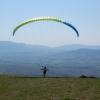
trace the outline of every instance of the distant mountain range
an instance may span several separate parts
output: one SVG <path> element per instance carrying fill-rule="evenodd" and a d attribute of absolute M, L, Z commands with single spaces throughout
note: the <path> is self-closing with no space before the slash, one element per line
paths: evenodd
<path fill-rule="evenodd" d="M 52 48 L 47 46 L 35 45 L 29 45 L 22 43 L 16 43 L 8 41 L 0 41 L 0 73 L 21 74 L 19 75 L 40 75 L 36 73 L 41 73 L 36 69 L 39 68 L 43 65 L 49 66 L 52 72 L 49 73 L 50 77 L 52 74 L 53 76 L 57 75 L 66 76 L 77 76 L 83 74 L 91 75 L 95 75 L 100 77 L 100 45 L 96 46 L 86 45 L 75 44 L 71 45 L 65 45 L 58 47 Z M 35 74 L 32 73 L 34 72 Z M 59 68 L 59 72 L 58 70 Z"/>
<path fill-rule="evenodd" d="M 41 48 L 44 50 L 51 50 L 51 49 L 56 51 L 57 52 L 61 52 L 74 50 L 81 49 L 93 49 L 98 50 L 99 49 L 100 51 L 100 45 L 97 46 L 87 45 L 74 44 L 70 45 L 65 45 L 53 48 L 52 48 L 48 46 L 34 45 L 30 45 L 22 43 L 18 43 L 7 41 L 0 41 L 0 52 L 33 52 L 39 50 L 41 50 Z"/>

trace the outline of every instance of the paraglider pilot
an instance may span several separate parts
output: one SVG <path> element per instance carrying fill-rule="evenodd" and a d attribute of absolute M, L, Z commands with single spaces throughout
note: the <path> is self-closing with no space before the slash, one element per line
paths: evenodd
<path fill-rule="evenodd" d="M 48 69 L 45 65 L 44 68 L 40 69 L 43 70 L 43 75 L 45 78 L 46 73 Z"/>

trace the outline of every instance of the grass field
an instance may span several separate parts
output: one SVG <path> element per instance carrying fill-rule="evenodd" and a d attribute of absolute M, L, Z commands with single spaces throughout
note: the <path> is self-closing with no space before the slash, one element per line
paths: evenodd
<path fill-rule="evenodd" d="M 49 77 L 45 78 L 39 77 L 22 77 L 18 76 L 4 75 L 0 75 L 0 100 L 100 100 L 100 79 L 94 78 L 65 78 Z"/>

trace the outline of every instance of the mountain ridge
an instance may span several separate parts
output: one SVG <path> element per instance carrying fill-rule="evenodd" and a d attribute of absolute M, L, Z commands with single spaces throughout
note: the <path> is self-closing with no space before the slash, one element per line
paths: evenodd
<path fill-rule="evenodd" d="M 93 45 L 95 46 L 91 45 L 83 45 L 77 44 L 67 45 L 69 44 L 57 47 L 53 47 L 38 45 L 32 45 L 23 43 L 19 43 L 8 41 L 0 41 L 0 45 L 1 49 L 0 47 L 0 52 L 3 51 L 24 51 L 22 52 L 26 51 L 30 51 L 38 49 L 41 49 L 41 46 L 43 50 L 47 49 L 46 50 L 52 49 L 58 52 L 60 52 L 61 50 L 61 52 L 74 50 L 81 49 L 96 49 L 94 50 L 100 49 L 100 45 Z"/>

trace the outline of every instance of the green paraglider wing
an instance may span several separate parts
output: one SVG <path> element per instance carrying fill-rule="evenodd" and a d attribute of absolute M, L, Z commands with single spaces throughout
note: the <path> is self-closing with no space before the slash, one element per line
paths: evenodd
<path fill-rule="evenodd" d="M 79 36 L 79 34 L 76 28 L 72 25 L 66 22 L 61 20 L 62 19 L 51 17 L 39 17 L 31 19 L 24 21 L 26 22 L 23 22 L 16 27 L 15 28 L 13 31 L 13 37 L 15 33 L 20 27 L 21 27 L 29 23 L 37 21 L 46 20 L 59 22 L 64 24 L 70 27 L 76 32 L 77 36 Z"/>

